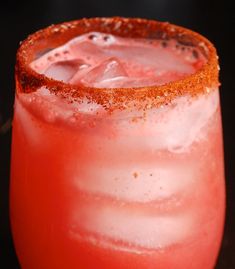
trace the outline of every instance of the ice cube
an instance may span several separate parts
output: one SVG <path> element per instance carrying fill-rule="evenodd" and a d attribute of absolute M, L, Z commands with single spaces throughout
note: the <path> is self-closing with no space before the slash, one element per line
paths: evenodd
<path fill-rule="evenodd" d="M 135 66 L 133 69 L 134 72 L 136 70 L 136 66 L 147 67 L 153 70 L 168 71 L 174 71 L 185 74 L 193 73 L 194 69 L 182 56 L 177 54 L 171 50 L 167 50 L 162 48 L 156 47 L 156 49 L 152 49 L 151 47 L 147 46 L 142 46 L 134 44 L 130 46 L 125 45 L 119 46 L 121 45 L 113 45 L 107 52 L 111 57 L 115 57 L 123 60 L 123 61 Z M 133 76 L 132 70 L 130 70 L 130 76 Z"/>
<path fill-rule="evenodd" d="M 199 168 L 196 164 L 187 162 L 187 166 L 178 163 L 160 164 L 153 163 L 153 164 L 138 165 L 132 166 L 123 164 L 119 165 L 116 162 L 113 166 L 110 164 L 105 167 L 100 165 L 96 166 L 93 164 L 91 169 L 79 167 L 74 178 L 74 182 L 75 188 L 87 193 L 96 194 L 103 197 L 112 197 L 112 199 L 142 203 L 155 203 L 170 200 L 178 197 L 182 193 L 186 194 L 192 190 L 188 187 L 194 185 L 200 177 Z"/>
<path fill-rule="evenodd" d="M 180 79 L 183 75 L 182 75 L 175 73 L 171 73 L 167 72 L 167 73 L 160 75 L 162 76 L 148 77 L 144 77 L 138 78 L 140 77 L 126 77 L 124 76 L 120 77 L 116 77 L 112 79 L 104 80 L 98 83 L 95 83 L 94 86 L 100 88 L 106 88 L 104 87 L 111 88 L 120 88 L 144 87 L 160 85 L 162 85 L 171 81 L 174 80 Z"/>
<path fill-rule="evenodd" d="M 100 83 L 96 83 L 95 86 L 100 88 L 102 87 L 117 88 L 121 87 L 125 88 L 138 87 L 143 87 L 148 86 L 159 85 L 159 83 L 158 79 L 154 78 L 137 78 L 123 77 L 119 77 L 113 79 L 101 81 Z"/>
<path fill-rule="evenodd" d="M 71 215 L 73 226 L 70 231 L 74 239 L 76 238 L 76 234 L 84 230 L 88 233 L 110 240 L 117 245 L 119 242 L 130 247 L 140 247 L 150 249 L 150 250 L 168 247 L 175 244 L 183 242 L 187 238 L 196 231 L 195 214 L 189 211 L 173 214 L 159 214 L 149 211 L 141 210 L 141 208 L 129 206 L 123 206 L 106 202 L 99 201 L 98 203 L 94 201 L 86 202 L 79 202 L 79 210 L 75 209 Z"/>
<path fill-rule="evenodd" d="M 75 59 L 77 60 L 72 60 L 62 61 L 56 62 L 49 66 L 49 67 L 45 72 L 44 74 L 49 77 L 51 78 L 65 82 L 68 82 L 75 74 L 78 71 L 88 67 L 88 66 L 84 61 L 80 59 Z"/>
<path fill-rule="evenodd" d="M 109 58 L 101 63 L 101 64 L 95 67 L 82 78 L 81 81 L 83 84 L 96 87 L 101 83 L 105 81 L 107 82 L 114 79 L 122 77 L 128 77 L 127 73 L 119 60 L 115 58 Z"/>
<path fill-rule="evenodd" d="M 127 150 L 128 147 L 130 155 L 135 149 L 152 151 L 162 149 L 169 150 L 170 152 L 179 153 L 187 152 L 190 150 L 193 143 L 205 138 L 209 129 L 205 126 L 210 123 L 214 116 L 219 104 L 219 98 L 218 91 L 213 91 L 208 95 L 203 95 L 198 98 L 186 97 L 180 97 L 175 99 L 172 103 L 167 106 L 160 107 L 147 111 L 145 116 L 145 120 L 137 120 L 136 122 L 132 122 L 125 120 L 120 120 L 115 126 L 116 134 L 119 138 L 119 146 L 118 150 L 123 147 Z M 126 119 L 130 114 L 128 110 L 127 112 L 122 114 L 122 119 Z M 138 149 L 136 146 L 138 143 Z"/>

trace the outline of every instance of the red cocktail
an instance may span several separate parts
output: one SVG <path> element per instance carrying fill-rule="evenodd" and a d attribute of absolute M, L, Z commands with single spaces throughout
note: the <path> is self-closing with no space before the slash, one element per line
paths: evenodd
<path fill-rule="evenodd" d="M 76 268 L 103 269 L 145 268 L 176 269 L 211 268 L 215 265 L 223 230 L 225 202 L 221 124 L 218 85 L 218 66 L 216 52 L 212 44 L 200 35 L 180 27 L 142 19 L 100 18 L 82 20 L 50 27 L 31 36 L 22 43 L 17 55 L 16 76 L 17 87 L 13 131 L 11 189 L 11 219 L 16 250 L 23 269 L 72 269 Z"/>

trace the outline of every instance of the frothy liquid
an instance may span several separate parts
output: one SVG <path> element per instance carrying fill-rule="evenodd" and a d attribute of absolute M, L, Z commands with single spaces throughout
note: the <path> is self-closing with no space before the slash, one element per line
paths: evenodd
<path fill-rule="evenodd" d="M 162 41 L 162 40 L 139 39 L 125 38 L 115 36 L 108 34 L 95 32 L 91 32 L 75 38 L 62 46 L 52 50 L 33 62 L 30 66 L 38 72 L 42 73 L 51 78 L 73 84 L 82 84 L 86 86 L 101 88 L 104 87 L 110 88 L 121 87 L 136 87 L 156 85 L 161 85 L 184 77 L 193 73 L 205 63 L 206 59 L 198 49 L 181 45 L 175 40 Z"/>

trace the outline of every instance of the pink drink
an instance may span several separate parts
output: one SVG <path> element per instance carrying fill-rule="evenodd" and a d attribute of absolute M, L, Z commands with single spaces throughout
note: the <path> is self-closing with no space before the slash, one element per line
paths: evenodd
<path fill-rule="evenodd" d="M 80 36 L 76 37 L 64 45 L 55 49 L 33 62 L 30 66 L 37 72 L 42 73 L 52 78 L 73 84 L 81 84 L 92 87 L 101 88 L 139 87 L 144 86 L 161 85 L 184 77 L 195 72 L 207 61 L 198 48 L 187 47 L 180 45 L 174 39 L 166 41 L 157 40 L 125 38 L 114 36 L 110 34 L 91 32 Z"/>
<path fill-rule="evenodd" d="M 104 269 L 146 268 L 173 269 L 208 269 L 214 267 L 221 240 L 224 217 L 224 194 L 223 161 L 219 99 L 216 78 L 208 78 L 212 69 L 204 71 L 211 63 L 211 52 L 216 65 L 215 52 L 207 40 L 186 30 L 187 35 L 192 34 L 198 43 L 179 42 L 178 36 L 173 38 L 167 29 L 168 38 L 145 38 L 140 33 L 133 38 L 117 32 L 119 24 L 131 27 L 129 31 L 143 27 L 148 21 L 141 21 L 117 19 L 92 19 L 84 22 L 115 24 L 105 32 L 101 25 L 82 34 L 72 36 L 55 48 L 34 59 L 29 55 L 28 65 L 38 73 L 32 73 L 38 79 L 29 84 L 22 74 L 22 64 L 18 63 L 17 91 L 14 120 L 12 154 L 11 216 L 15 245 L 22 269 L 71 269 L 75 268 Z M 38 35 L 34 45 L 36 50 L 46 49 Z M 54 82 L 65 88 L 64 92 L 52 87 Z M 46 79 L 42 74 L 65 83 Z M 27 40 L 20 53 L 27 49 Z M 174 26 L 177 33 L 183 30 Z M 145 99 L 141 94 L 145 91 Z M 62 37 L 67 33 L 61 32 Z"/>

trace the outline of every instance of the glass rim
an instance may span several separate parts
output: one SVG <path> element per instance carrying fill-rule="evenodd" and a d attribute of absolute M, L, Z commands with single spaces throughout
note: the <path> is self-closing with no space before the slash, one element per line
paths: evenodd
<path fill-rule="evenodd" d="M 107 110 L 111 111 L 114 109 L 125 109 L 133 105 L 139 109 L 147 109 L 168 104 L 177 97 L 188 95 L 192 96 L 196 96 L 200 94 L 207 93 L 212 89 L 216 89 L 219 85 L 218 75 L 219 75 L 218 57 L 215 48 L 211 42 L 200 34 L 185 28 L 166 22 L 137 18 L 109 17 L 111 18 L 86 18 L 82 19 L 50 26 L 38 31 L 27 38 L 21 43 L 17 53 L 15 72 L 17 93 L 21 92 L 26 93 L 34 92 L 41 87 L 45 87 L 55 94 L 81 102 L 85 98 L 90 102 L 97 103 Z M 77 36 L 92 31 L 98 31 L 125 37 L 145 38 L 165 40 L 174 39 L 184 46 L 197 47 L 203 53 L 207 60 L 203 66 L 192 74 L 188 75 L 181 79 L 157 86 L 134 87 L 128 88 L 97 88 L 70 84 L 50 78 L 33 70 L 30 66 L 31 62 L 51 48 L 55 48 L 62 45 L 71 39 Z"/>

